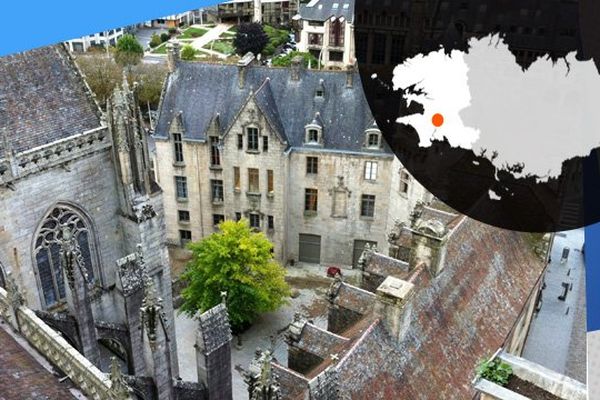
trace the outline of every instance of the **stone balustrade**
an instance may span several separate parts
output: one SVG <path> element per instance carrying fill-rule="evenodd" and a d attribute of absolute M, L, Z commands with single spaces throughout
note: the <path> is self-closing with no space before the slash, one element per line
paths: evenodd
<path fill-rule="evenodd" d="M 30 309 L 22 305 L 14 308 L 8 292 L 0 287 L 0 314 L 40 353 L 69 377 L 86 395 L 89 399 L 98 400 L 124 400 L 131 399 L 130 395 L 124 394 L 122 385 L 117 389 L 109 375 L 102 372 L 66 341 L 61 335 L 46 324 Z"/>
<path fill-rule="evenodd" d="M 111 146 L 111 142 L 108 131 L 106 127 L 99 127 L 74 136 L 53 142 L 15 155 L 11 159 L 1 158 L 5 156 L 0 153 L 0 184 L 6 184 L 17 179 L 48 168 L 63 164 L 79 157 Z"/>

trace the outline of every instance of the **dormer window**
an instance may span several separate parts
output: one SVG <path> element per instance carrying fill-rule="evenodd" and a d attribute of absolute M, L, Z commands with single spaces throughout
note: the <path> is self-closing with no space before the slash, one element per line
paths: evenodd
<path fill-rule="evenodd" d="M 315 91 L 315 97 L 318 98 L 323 98 L 324 96 L 324 80 L 320 78 L 319 83 Z"/>
<path fill-rule="evenodd" d="M 368 147 L 379 147 L 379 134 L 377 133 L 369 133 L 368 136 L 367 143 Z"/>
<path fill-rule="evenodd" d="M 324 96 L 324 92 L 323 89 L 317 89 L 315 95 L 317 97 L 321 98 Z"/>
<path fill-rule="evenodd" d="M 320 145 L 323 143 L 322 133 L 323 135 L 323 130 L 322 126 L 323 126 L 319 113 L 317 112 L 312 120 L 309 124 L 305 126 L 305 144 Z"/>
<path fill-rule="evenodd" d="M 318 143 L 319 139 L 319 133 L 317 129 L 310 129 L 308 130 L 307 141 L 309 143 Z"/>
<path fill-rule="evenodd" d="M 382 141 L 381 132 L 374 121 L 365 131 L 365 138 L 364 147 L 371 149 L 380 149 L 382 146 Z"/>

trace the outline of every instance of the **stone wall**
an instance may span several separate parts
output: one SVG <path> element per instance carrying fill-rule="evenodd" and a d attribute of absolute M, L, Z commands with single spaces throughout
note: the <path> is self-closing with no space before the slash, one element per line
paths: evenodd
<path fill-rule="evenodd" d="M 33 242 L 36 231 L 43 218 L 60 202 L 74 206 L 88 216 L 92 221 L 96 240 L 93 244 L 97 250 L 101 275 L 105 288 L 114 283 L 115 273 L 113 264 L 122 254 L 122 242 L 119 232 L 118 221 L 115 217 L 119 209 L 116 187 L 116 179 L 109 147 L 90 149 L 92 152 L 68 162 L 32 173 L 12 182 L 14 190 L 0 190 L 0 201 L 4 206 L 0 211 L 0 255 L 7 258 L 0 261 L 3 265 L 11 265 L 13 274 L 26 294 L 28 303 L 34 309 L 44 308 L 37 282 L 37 270 L 33 265 Z"/>

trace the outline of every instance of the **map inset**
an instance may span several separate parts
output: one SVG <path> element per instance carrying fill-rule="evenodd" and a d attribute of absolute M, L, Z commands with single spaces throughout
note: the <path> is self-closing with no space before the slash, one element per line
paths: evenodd
<path fill-rule="evenodd" d="M 521 231 L 542 232 L 574 229 L 600 220 L 599 164 L 596 151 L 600 146 L 600 76 L 595 54 L 598 50 L 598 29 L 593 23 L 593 15 L 600 15 L 599 7 L 586 1 L 536 3 L 513 1 L 492 4 L 482 1 L 460 2 L 384 2 L 356 1 L 356 49 L 358 64 L 368 100 L 380 128 L 402 163 L 420 183 L 451 207 L 474 218 L 499 227 Z"/>

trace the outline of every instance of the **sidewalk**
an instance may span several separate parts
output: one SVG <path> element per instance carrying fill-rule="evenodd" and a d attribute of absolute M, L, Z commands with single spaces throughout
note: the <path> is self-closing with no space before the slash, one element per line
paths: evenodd
<path fill-rule="evenodd" d="M 202 48 L 212 41 L 220 38 L 223 33 L 233 26 L 233 24 L 220 23 L 200 37 L 197 38 L 192 41 L 191 44 L 195 49 L 200 50 L 209 54 L 219 56 L 224 58 L 228 56 L 218 52 Z"/>
<path fill-rule="evenodd" d="M 555 371 L 569 376 L 585 383 L 586 356 L 585 329 L 585 267 L 582 255 L 580 251 L 584 238 L 584 229 L 578 229 L 556 235 L 551 254 L 552 261 L 547 270 L 545 279 L 546 287 L 542 293 L 543 302 L 540 312 L 534 317 L 523 353 L 523 357 Z M 568 291 L 566 300 L 562 301 L 557 298 L 564 292 L 562 285 L 563 281 L 572 284 L 572 290 Z M 563 264 L 560 263 L 563 247 L 570 247 L 569 259 Z"/>

